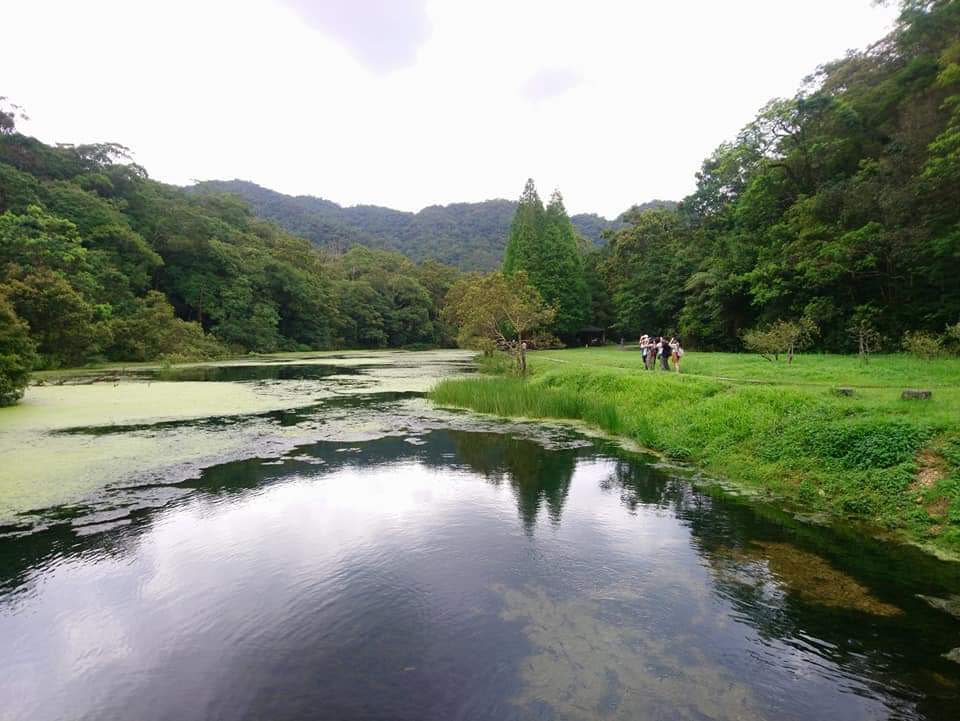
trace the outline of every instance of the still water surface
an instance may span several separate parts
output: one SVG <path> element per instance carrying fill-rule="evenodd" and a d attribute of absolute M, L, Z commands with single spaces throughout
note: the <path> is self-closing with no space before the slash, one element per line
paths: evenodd
<path fill-rule="evenodd" d="M 0 719 L 321 719 L 448 720 L 455 719 L 960 719 L 960 665 L 942 656 L 960 644 L 960 621 L 916 594 L 945 599 L 960 592 L 958 568 L 906 548 L 867 541 L 848 530 L 807 525 L 767 507 L 683 480 L 649 459 L 559 428 L 475 420 L 465 414 L 434 414 L 423 401 L 385 393 L 301 412 L 317 427 L 337 413 L 392 420 L 396 432 L 312 442 L 270 455 L 214 465 L 173 486 L 168 500 L 126 510 L 120 525 L 49 523 L 0 538 Z"/>

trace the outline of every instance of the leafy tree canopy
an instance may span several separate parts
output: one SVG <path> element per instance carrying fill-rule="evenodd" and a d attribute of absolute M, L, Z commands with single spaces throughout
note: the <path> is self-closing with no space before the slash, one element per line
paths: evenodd
<path fill-rule="evenodd" d="M 420 266 L 395 252 L 358 248 L 336 255 L 255 216 L 244 201 L 230 194 L 192 193 L 153 181 L 142 168 L 130 162 L 129 150 L 115 144 L 49 146 L 15 131 L 19 111 L 0 101 L 0 314 L 5 328 L 0 344 L 0 397 L 4 403 L 17 400 L 30 368 L 83 364 L 90 361 L 207 358 L 231 352 L 452 343 L 452 328 L 441 318 L 440 305 L 459 272 L 433 261 Z"/>
<path fill-rule="evenodd" d="M 597 266 L 607 286 L 614 325 L 624 333 L 679 331 L 689 345 L 721 349 L 739 349 L 744 328 L 768 327 L 779 319 L 806 318 L 822 330 L 817 346 L 837 352 L 876 347 L 882 338 L 892 345 L 909 330 L 939 334 L 960 319 L 960 96 L 960 4 L 954 0 L 905 1 L 895 30 L 872 47 L 817 68 L 794 97 L 769 101 L 733 140 L 721 145 L 701 166 L 695 191 L 674 210 L 626 214 L 626 227 L 613 234 Z"/>
<path fill-rule="evenodd" d="M 461 346 L 482 349 L 489 352 L 498 347 L 512 352 L 516 357 L 518 369 L 524 373 L 526 369 L 525 356 L 526 344 L 535 330 L 547 327 L 555 318 L 556 310 L 545 303 L 537 290 L 529 281 L 525 272 L 517 271 L 511 274 L 495 273 L 464 278 L 452 287 L 448 293 L 446 313 L 459 329 L 458 341 Z"/>

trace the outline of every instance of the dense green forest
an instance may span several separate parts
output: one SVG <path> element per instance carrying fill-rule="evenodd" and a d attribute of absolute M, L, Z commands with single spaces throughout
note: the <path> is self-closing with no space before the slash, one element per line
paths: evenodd
<path fill-rule="evenodd" d="M 701 165 L 695 192 L 678 205 L 660 202 L 632 208 L 612 226 L 596 216 L 568 217 L 558 193 L 545 208 L 530 181 L 520 200 L 430 207 L 416 214 L 368 206 L 344 208 L 318 198 L 291 198 L 239 181 L 205 183 L 187 190 L 155 182 L 116 144 L 50 146 L 16 132 L 16 109 L 7 102 L 0 111 L 0 401 L 16 399 L 29 370 L 105 360 L 208 357 L 228 352 L 331 347 L 371 347 L 450 343 L 456 332 L 443 321 L 442 301 L 460 272 L 434 258 L 468 269 L 522 270 L 556 313 L 550 331 L 568 339 L 586 323 L 631 335 L 680 332 L 689 347 L 740 349 L 745 330 L 791 320 L 816 328 L 818 350 L 849 351 L 867 328 L 874 342 L 897 348 L 907 330 L 940 333 L 960 320 L 960 0 L 904 0 L 897 28 L 873 46 L 816 69 L 793 98 L 772 100 L 732 141 L 723 144 Z"/>
<path fill-rule="evenodd" d="M 149 179 L 144 169 L 128 161 L 127 150 L 117 145 L 50 146 L 15 131 L 15 109 L 7 103 L 0 120 L 0 403 L 19 398 L 29 370 L 108 360 L 131 361 L 212 357 L 234 351 L 269 351 L 331 347 L 377 347 L 451 343 L 452 331 L 439 317 L 440 302 L 459 272 L 432 261 L 416 264 L 399 254 L 357 246 L 336 256 L 255 216 L 244 202 L 231 195 L 193 194 Z"/>
<path fill-rule="evenodd" d="M 810 319 L 819 329 L 818 348 L 839 351 L 853 349 L 855 329 L 872 329 L 887 347 L 896 347 L 907 330 L 941 333 L 960 319 L 960 3 L 955 0 L 904 0 L 896 29 L 874 46 L 822 66 L 807 79 L 795 97 L 770 101 L 735 139 L 718 147 L 697 173 L 697 189 L 676 211 L 630 212 L 624 218 L 628 226 L 613 235 L 596 264 L 611 302 L 604 310 L 622 333 L 679 331 L 688 343 L 704 348 L 739 349 L 743 330 L 782 319 Z"/>
<path fill-rule="evenodd" d="M 517 202 L 502 199 L 428 207 L 416 213 L 369 205 L 342 207 L 328 200 L 309 196 L 287 196 L 246 181 L 204 181 L 188 188 L 191 193 L 233 193 L 244 199 L 258 216 L 274 221 L 287 230 L 310 240 L 319 247 L 336 252 L 356 244 L 400 252 L 415 261 L 431 259 L 468 271 L 489 271 L 499 266 L 502 261 L 512 218 L 517 207 Z M 603 244 L 603 231 L 619 229 L 623 224 L 618 220 L 610 221 L 596 214 L 581 214 L 570 217 L 580 235 L 595 245 Z M 670 207 L 676 205 L 667 201 L 651 201 L 641 207 Z"/>

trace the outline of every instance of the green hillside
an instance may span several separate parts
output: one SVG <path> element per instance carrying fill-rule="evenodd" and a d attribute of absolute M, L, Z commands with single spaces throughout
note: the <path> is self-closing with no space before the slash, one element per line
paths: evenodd
<path fill-rule="evenodd" d="M 274 221 L 289 231 L 307 238 L 320 247 L 338 251 L 357 244 L 400 252 L 415 261 L 431 258 L 464 270 L 491 270 L 501 263 L 512 218 L 517 206 L 516 201 L 497 199 L 474 203 L 456 203 L 444 206 L 429 206 L 416 213 L 369 205 L 342 207 L 328 200 L 311 196 L 288 196 L 244 180 L 200 182 L 187 190 L 198 193 L 233 193 L 244 199 L 258 216 Z M 578 214 L 570 218 L 581 237 L 598 246 L 604 242 L 602 233 L 623 227 L 619 220 L 610 221 L 596 214 Z M 638 207 L 675 207 L 670 201 L 653 201 Z"/>

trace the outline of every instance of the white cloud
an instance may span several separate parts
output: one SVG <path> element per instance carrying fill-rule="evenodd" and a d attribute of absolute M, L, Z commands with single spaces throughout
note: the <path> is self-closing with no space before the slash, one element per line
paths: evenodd
<path fill-rule="evenodd" d="M 344 204 L 373 203 L 414 210 L 429 204 L 518 196 L 526 177 L 535 177 L 542 192 L 559 186 L 571 212 L 596 211 L 612 217 L 634 203 L 654 198 L 680 198 L 691 190 L 700 161 L 720 142 L 733 136 L 771 96 L 791 95 L 814 67 L 883 36 L 895 13 L 892 8 L 874 8 L 870 0 L 769 0 L 652 2 L 514 0 L 351 3 L 345 0 L 307 5 L 306 0 L 168 0 L 131 3 L 124 0 L 20 0 L 4 6 L 4 57 L 0 93 L 23 105 L 32 119 L 21 128 L 47 141 L 115 141 L 130 146 L 154 177 L 177 184 L 205 178 L 246 178 L 284 192 L 320 195 Z"/>
<path fill-rule="evenodd" d="M 533 74 L 524 85 L 523 94 L 529 99 L 536 101 L 548 99 L 562 94 L 582 83 L 583 79 L 579 73 L 573 68 L 542 68 Z"/>
<path fill-rule="evenodd" d="M 431 33 L 424 0 L 279 0 L 295 9 L 309 25 L 336 38 L 360 61 L 377 71 L 387 71 L 413 64 L 418 50 Z"/>

